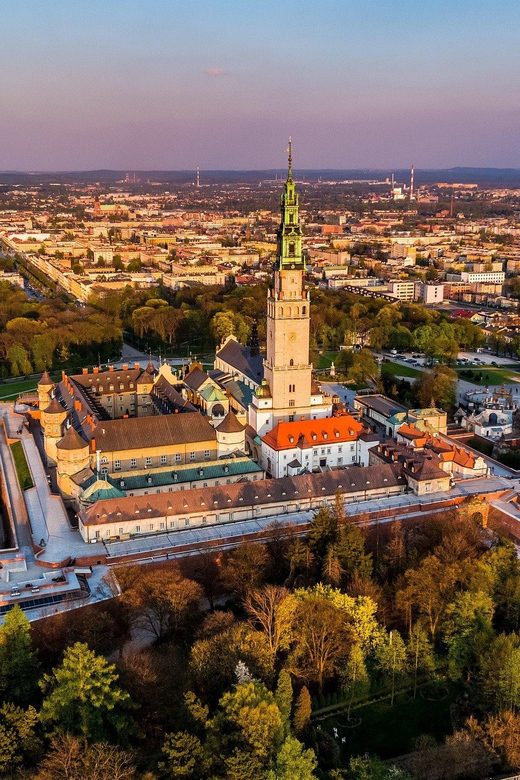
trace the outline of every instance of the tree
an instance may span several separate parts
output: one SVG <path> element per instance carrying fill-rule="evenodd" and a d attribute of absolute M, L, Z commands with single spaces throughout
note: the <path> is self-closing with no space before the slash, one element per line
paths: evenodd
<path fill-rule="evenodd" d="M 467 723 L 467 729 L 472 737 L 482 744 L 500 759 L 502 770 L 517 769 L 520 765 L 520 714 L 507 710 L 495 715 L 489 716 L 483 723 L 479 723 L 475 718 L 470 718 Z"/>
<path fill-rule="evenodd" d="M 497 713 L 506 710 L 515 711 L 520 705 L 520 637 L 515 634 L 500 634 L 492 643 L 482 657 L 480 672 L 480 685 L 484 702 Z"/>
<path fill-rule="evenodd" d="M 32 646 L 30 634 L 30 623 L 19 605 L 15 605 L 5 616 L 4 623 L 0 628 L 0 692 L 4 700 L 22 704 L 30 701 L 36 690 L 36 685 L 38 665 Z"/>
<path fill-rule="evenodd" d="M 336 515 L 327 505 L 319 509 L 309 523 L 309 529 L 307 535 L 307 540 L 311 550 L 320 560 L 324 560 L 330 546 L 336 544 L 338 536 L 338 524 Z"/>
<path fill-rule="evenodd" d="M 351 708 L 354 698 L 358 697 L 367 692 L 370 687 L 370 680 L 366 668 L 363 653 L 359 645 L 352 645 L 345 669 L 343 688 L 348 700 L 347 716 L 347 720 L 350 720 L 350 716 Z"/>
<path fill-rule="evenodd" d="M 238 662 L 243 661 L 255 679 L 270 680 L 273 672 L 273 657 L 264 634 L 243 623 L 237 623 L 218 635 L 196 641 L 192 647 L 190 663 L 190 668 L 197 686 L 205 692 L 206 696 L 216 699 L 236 681 L 235 672 Z"/>
<path fill-rule="evenodd" d="M 298 632 L 295 638 L 295 645 L 291 657 L 291 662 L 296 672 L 307 679 L 316 681 L 321 689 L 325 680 L 333 676 L 337 671 L 341 661 L 348 649 L 347 645 L 349 637 L 344 618 L 340 610 L 323 594 L 312 591 L 297 591 L 298 600 L 295 623 L 298 627 Z"/>
<path fill-rule="evenodd" d="M 341 529 L 336 549 L 339 561 L 348 577 L 349 581 L 357 577 L 361 579 L 369 579 L 372 571 L 372 554 L 365 552 L 365 543 L 362 531 L 358 526 L 353 523 L 348 523 Z"/>
<path fill-rule="evenodd" d="M 429 555 L 421 563 L 417 569 L 408 569 L 405 574 L 406 586 L 397 593 L 397 603 L 406 614 L 410 628 L 412 623 L 412 613 L 416 612 L 419 617 L 424 617 L 427 621 L 431 636 L 434 639 L 453 595 L 459 573 L 457 565 L 444 565 L 436 555 Z"/>
<path fill-rule="evenodd" d="M 317 765 L 316 757 L 313 750 L 309 749 L 305 750 L 302 744 L 295 737 L 288 735 L 277 754 L 274 763 L 274 767 L 267 774 L 266 780 L 315 780 L 316 776 L 314 773 Z"/>
<path fill-rule="evenodd" d="M 191 778 L 195 779 L 200 777 L 204 754 L 201 740 L 196 736 L 186 732 L 177 732 L 175 733 L 167 734 L 162 749 L 165 759 L 159 763 L 159 767 L 166 777 L 189 780 Z"/>
<path fill-rule="evenodd" d="M 4 703 L 0 708 L 0 775 L 11 774 L 25 762 L 35 758 L 41 747 L 40 741 L 35 734 L 38 723 L 38 714 L 32 706 L 24 710 L 12 704 Z"/>
<path fill-rule="evenodd" d="M 435 664 L 433 654 L 433 649 L 427 633 L 421 624 L 418 621 L 413 628 L 407 646 L 407 657 L 408 667 L 413 674 L 414 684 L 414 698 L 416 697 L 417 689 L 418 675 L 420 671 L 433 671 Z"/>
<path fill-rule="evenodd" d="M 293 699 L 293 691 L 291 677 L 288 671 L 282 669 L 278 678 L 277 686 L 275 692 L 275 700 L 281 715 L 285 734 L 289 733 Z"/>
<path fill-rule="evenodd" d="M 390 676 L 391 680 L 391 706 L 393 706 L 395 693 L 396 678 L 405 674 L 406 670 L 406 646 L 400 635 L 397 631 L 391 631 L 388 636 L 386 641 L 379 646 L 376 651 L 377 659 L 380 667 L 384 673 Z"/>
<path fill-rule="evenodd" d="M 131 754 L 105 742 L 90 745 L 75 737 L 66 734 L 54 738 L 34 780 L 55 780 L 59 778 L 63 780 L 137 780 L 137 775 Z"/>
<path fill-rule="evenodd" d="M 379 375 L 379 371 L 377 363 L 371 351 L 367 349 L 362 349 L 360 353 L 354 355 L 354 359 L 353 364 L 348 371 L 348 378 L 358 384 L 365 384 L 367 380 L 376 381 Z"/>
<path fill-rule="evenodd" d="M 350 758 L 347 774 L 348 780 L 412 780 L 412 777 L 406 772 L 394 766 L 390 766 L 376 757 L 371 757 L 364 755 Z"/>
<path fill-rule="evenodd" d="M 418 403 L 421 408 L 427 408 L 431 406 L 432 401 L 437 406 L 448 412 L 455 407 L 457 398 L 456 389 L 458 378 L 456 372 L 444 365 L 437 365 L 430 371 L 424 372 L 414 382 L 413 387 Z"/>
<path fill-rule="evenodd" d="M 45 674 L 40 686 L 45 696 L 40 714 L 41 721 L 53 734 L 68 733 L 96 741 L 106 738 L 108 734 L 124 737 L 131 729 L 131 721 L 129 715 L 131 704 L 129 695 L 119 687 L 115 667 L 89 649 L 86 644 L 77 643 L 66 649 L 62 664 L 49 675 Z"/>
<path fill-rule="evenodd" d="M 244 543 L 228 554 L 222 567 L 222 578 L 227 587 L 238 595 L 241 599 L 245 599 L 251 591 L 257 589 L 262 583 L 269 556 L 264 546 L 257 543 Z"/>
<path fill-rule="evenodd" d="M 322 571 L 323 578 L 325 582 L 336 587 L 340 584 L 344 572 L 339 559 L 335 546 L 330 545 L 327 551 Z"/>
<path fill-rule="evenodd" d="M 235 330 L 235 325 L 233 313 L 228 311 L 222 311 L 215 314 L 211 322 L 211 328 L 217 345 L 225 341 L 227 337 L 234 334 Z"/>
<path fill-rule="evenodd" d="M 212 753 L 214 748 L 218 753 L 230 756 L 236 756 L 238 752 L 251 757 L 259 763 L 260 767 L 266 768 L 277 753 L 283 739 L 283 725 L 282 718 L 272 693 L 260 682 L 250 682 L 242 685 L 236 685 L 234 689 L 224 694 L 219 703 L 219 708 L 213 719 L 208 722 L 208 746 Z"/>
<path fill-rule="evenodd" d="M 307 687 L 303 686 L 299 695 L 296 703 L 293 721 L 294 729 L 297 735 L 301 735 L 307 728 L 310 723 L 312 708 L 311 697 Z"/>
<path fill-rule="evenodd" d="M 199 584 L 182 576 L 177 567 L 166 569 L 151 569 L 134 574 L 126 589 L 123 581 L 123 599 L 128 606 L 135 621 L 159 640 L 170 634 L 186 630 L 192 623 L 202 597 L 202 589 Z"/>
<path fill-rule="evenodd" d="M 254 591 L 247 596 L 245 604 L 246 611 L 250 614 L 254 621 L 260 625 L 265 635 L 269 647 L 274 659 L 280 650 L 289 648 L 295 607 L 295 602 L 287 589 L 267 584 L 262 590 Z"/>

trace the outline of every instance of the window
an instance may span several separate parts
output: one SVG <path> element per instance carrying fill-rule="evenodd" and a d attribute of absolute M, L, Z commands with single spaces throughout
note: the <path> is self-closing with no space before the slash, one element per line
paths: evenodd
<path fill-rule="evenodd" d="M 167 460 L 167 456 L 164 454 L 160 456 L 160 460 L 161 464 L 166 464 Z"/>
<path fill-rule="evenodd" d="M 119 535 L 123 535 L 124 533 L 124 528 L 119 528 Z"/>
<path fill-rule="evenodd" d="M 182 458 L 182 455 L 180 453 L 176 453 L 175 457 L 175 461 L 178 462 L 180 462 Z"/>
<path fill-rule="evenodd" d="M 137 534 L 141 532 L 141 526 L 139 525 L 137 525 L 135 529 Z"/>
<path fill-rule="evenodd" d="M 306 306 L 303 306 L 302 309 L 302 315 L 306 315 Z"/>
<path fill-rule="evenodd" d="M 210 450 L 205 450 L 204 455 L 207 458 L 211 457 L 210 456 Z"/>
<path fill-rule="evenodd" d="M 110 385 L 109 389 L 110 391 L 114 391 L 114 385 Z"/>
<path fill-rule="evenodd" d="M 294 399 L 290 399 L 289 402 L 289 407 L 294 407 L 295 405 L 295 401 Z"/>
<path fill-rule="evenodd" d="M 103 456 L 101 459 L 101 463 L 106 463 L 104 464 L 108 463 L 108 458 L 107 456 Z"/>
<path fill-rule="evenodd" d="M 147 466 L 153 465 L 152 464 L 152 458 L 149 456 L 147 456 L 145 462 Z"/>
<path fill-rule="evenodd" d="M 108 473 L 108 469 L 107 467 L 103 467 L 101 470 L 102 475 L 103 474 L 107 474 Z"/>
<path fill-rule="evenodd" d="M 289 364 L 291 367 L 294 366 L 294 360 L 291 358 L 289 362 Z"/>
<path fill-rule="evenodd" d="M 117 470 L 121 468 L 121 461 L 119 460 L 115 460 L 114 463 L 114 468 Z"/>
<path fill-rule="evenodd" d="M 131 461 L 131 468 L 135 468 L 137 464 L 137 462 L 136 458 L 132 458 Z"/>
<path fill-rule="evenodd" d="M 152 522 L 150 525 L 149 523 L 149 530 L 152 531 L 154 530 L 154 526 Z"/>
<path fill-rule="evenodd" d="M 165 530 L 165 524 L 166 523 L 162 522 L 160 524 L 160 530 Z"/>
<path fill-rule="evenodd" d="M 187 518 L 185 520 L 185 526 L 189 526 L 190 522 L 190 520 L 191 519 Z"/>
<path fill-rule="evenodd" d="M 122 395 L 119 396 L 119 401 L 122 402 L 124 400 Z"/>
<path fill-rule="evenodd" d="M 196 453 L 194 452 L 190 452 L 190 460 L 195 460 Z"/>

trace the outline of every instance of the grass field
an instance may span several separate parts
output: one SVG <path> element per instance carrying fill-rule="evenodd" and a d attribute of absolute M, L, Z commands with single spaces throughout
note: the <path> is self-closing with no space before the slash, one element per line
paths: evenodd
<path fill-rule="evenodd" d="M 15 400 L 22 393 L 35 391 L 37 387 L 38 379 L 34 377 L 34 379 L 14 381 L 0 384 L 0 401 L 5 400 Z M 59 380 L 58 375 L 53 375 L 54 382 Z"/>
<path fill-rule="evenodd" d="M 327 369 L 331 367 L 332 362 L 336 362 L 338 354 L 337 352 L 326 352 L 319 355 L 317 369 Z"/>
<path fill-rule="evenodd" d="M 405 366 L 390 361 L 381 363 L 381 374 L 391 374 L 394 376 L 407 377 L 414 378 L 423 373 L 419 370 L 410 366 Z"/>
<path fill-rule="evenodd" d="M 10 445 L 15 465 L 20 486 L 23 491 L 32 487 L 33 487 L 33 483 L 21 441 L 17 441 Z"/>
<path fill-rule="evenodd" d="M 456 370 L 460 379 L 479 386 L 494 385 L 513 383 L 520 380 L 520 374 L 506 367 L 498 367 L 489 368 L 485 367 L 479 368 L 469 368 L 457 367 Z M 471 371 L 474 376 L 465 376 L 466 371 Z"/>
<path fill-rule="evenodd" d="M 341 744 L 343 763 L 352 755 L 359 755 L 368 752 L 384 759 L 388 759 L 413 750 L 415 739 L 423 734 L 429 734 L 439 741 L 452 732 L 450 706 L 454 699 L 454 692 L 439 701 L 432 701 L 422 697 L 420 691 L 414 700 L 411 692 L 397 695 L 393 707 L 388 699 L 355 709 L 352 714 L 361 718 L 360 726 L 347 729 L 343 724 L 346 715 L 334 716 L 323 722 L 323 726 L 332 736 L 334 726 L 338 729 L 339 738 L 346 737 L 346 742 Z"/>

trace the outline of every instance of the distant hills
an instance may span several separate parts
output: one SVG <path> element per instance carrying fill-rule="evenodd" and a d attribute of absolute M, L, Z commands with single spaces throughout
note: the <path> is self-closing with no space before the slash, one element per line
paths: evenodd
<path fill-rule="evenodd" d="M 415 185 L 440 182 L 455 183 L 475 183 L 486 186 L 520 187 L 520 169 L 502 168 L 455 167 L 448 169 L 415 169 Z M 13 171 L 0 171 L 0 184 L 69 183 L 112 183 L 124 180 L 126 173 L 133 173 L 133 169 L 123 170 L 100 169 L 89 171 L 23 172 Z M 334 181 L 375 179 L 384 180 L 394 174 L 396 182 L 409 182 L 410 169 L 296 169 L 295 174 L 296 178 L 313 182 L 322 181 Z M 201 184 L 240 183 L 253 183 L 285 177 L 286 169 L 269 169 L 265 170 L 201 170 Z M 148 181 L 177 184 L 195 182 L 195 170 L 175 171 L 134 171 L 142 184 Z"/>

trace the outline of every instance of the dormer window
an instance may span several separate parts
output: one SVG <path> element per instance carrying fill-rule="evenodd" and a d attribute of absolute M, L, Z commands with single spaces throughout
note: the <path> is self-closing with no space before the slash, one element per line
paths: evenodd
<path fill-rule="evenodd" d="M 325 432 L 323 432 L 323 438 L 325 441 L 328 437 L 328 434 Z"/>

